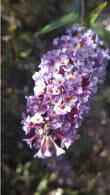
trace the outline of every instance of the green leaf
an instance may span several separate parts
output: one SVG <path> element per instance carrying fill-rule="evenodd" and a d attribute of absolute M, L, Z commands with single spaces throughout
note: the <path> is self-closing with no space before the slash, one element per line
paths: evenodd
<path fill-rule="evenodd" d="M 96 33 L 97 31 L 97 33 L 103 40 L 108 47 L 110 47 L 110 32 L 104 29 L 101 25 L 97 24 L 92 24 L 91 27 Z"/>
<path fill-rule="evenodd" d="M 107 5 L 107 2 L 104 2 L 100 4 L 96 9 L 91 12 L 86 21 L 86 25 L 90 26 L 90 25 L 94 24 L 97 18 L 102 11 Z"/>
<path fill-rule="evenodd" d="M 35 195 L 39 195 L 45 191 L 47 187 L 48 183 L 48 175 L 44 176 L 44 177 L 40 182 L 37 188 L 37 191 L 33 194 Z"/>
<path fill-rule="evenodd" d="M 102 94 L 102 99 L 106 101 L 108 103 L 110 103 L 110 87 L 109 87 L 105 89 L 104 90 Z"/>
<path fill-rule="evenodd" d="M 72 12 L 68 14 L 57 20 L 52 22 L 53 23 L 48 24 L 41 29 L 40 31 L 35 33 L 34 37 L 37 37 L 38 35 L 45 34 L 60 28 L 63 27 L 69 26 L 73 24 L 74 23 L 78 23 L 79 21 L 79 17 L 77 13 L 76 12 Z"/>

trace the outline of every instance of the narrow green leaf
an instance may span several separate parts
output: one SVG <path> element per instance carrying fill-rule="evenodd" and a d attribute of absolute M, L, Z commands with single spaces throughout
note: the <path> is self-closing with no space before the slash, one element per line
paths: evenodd
<path fill-rule="evenodd" d="M 78 23 L 79 21 L 79 17 L 77 13 L 76 12 L 72 12 L 70 13 L 55 21 L 54 21 L 51 23 L 43 27 L 40 31 L 35 33 L 34 37 L 36 37 L 41 34 L 45 34 L 57 29 L 63 27 L 71 25 L 74 23 Z"/>
<path fill-rule="evenodd" d="M 86 25 L 90 25 L 94 23 L 95 23 L 96 20 L 99 15 L 102 11 L 107 5 L 107 2 L 104 2 L 100 4 L 96 9 L 91 12 L 86 21 Z"/>

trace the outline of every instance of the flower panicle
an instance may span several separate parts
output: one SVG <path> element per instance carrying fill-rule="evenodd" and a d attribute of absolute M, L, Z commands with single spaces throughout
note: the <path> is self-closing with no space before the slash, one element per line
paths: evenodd
<path fill-rule="evenodd" d="M 36 135 L 31 138 L 24 139 L 29 146 L 37 151 L 34 157 L 44 158 L 51 157 L 54 153 L 58 156 L 64 153 L 66 148 L 68 149 L 75 139 L 79 127 L 84 118 L 84 114 L 89 111 L 89 103 L 92 97 L 96 93 L 98 84 L 103 82 L 108 59 L 110 58 L 109 50 L 104 48 L 103 42 L 100 39 L 97 34 L 90 29 L 87 30 L 83 27 L 75 27 L 67 30 L 66 34 L 59 38 L 54 39 L 53 44 L 55 48 L 43 56 L 40 63 L 39 68 L 40 68 L 39 72 L 35 72 L 32 77 L 35 83 L 34 90 L 33 88 L 34 94 L 28 97 L 26 97 L 27 101 L 27 115 L 23 117 L 22 123 L 24 132 L 28 135 L 32 133 Z"/>

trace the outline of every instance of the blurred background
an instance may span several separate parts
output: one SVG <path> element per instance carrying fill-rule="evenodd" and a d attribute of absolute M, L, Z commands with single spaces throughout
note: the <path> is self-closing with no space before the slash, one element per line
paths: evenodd
<path fill-rule="evenodd" d="M 1 12 L 2 24 L 2 33 L 1 37 L 2 41 L 2 63 L 1 67 L 2 77 L 2 178 L 2 195 L 86 195 L 110 195 L 110 66 L 108 66 L 105 81 L 103 85 L 99 87 L 97 95 L 95 96 L 91 106 L 92 107 L 89 114 L 85 119 L 79 130 L 76 141 L 64 155 L 60 157 L 43 160 L 39 159 L 33 159 L 34 152 L 30 150 L 26 144 L 21 140 L 25 137 L 21 127 L 21 113 L 25 111 L 26 104 L 25 97 L 33 93 L 33 87 L 32 74 L 37 71 L 41 56 L 48 50 L 52 48 L 52 39 L 63 34 L 66 28 L 69 26 L 84 22 L 90 27 L 94 29 L 104 41 L 106 46 L 110 48 L 110 4 L 106 5 L 106 2 L 102 0 L 97 1 L 95 0 L 24 0 L 2 0 Z"/>

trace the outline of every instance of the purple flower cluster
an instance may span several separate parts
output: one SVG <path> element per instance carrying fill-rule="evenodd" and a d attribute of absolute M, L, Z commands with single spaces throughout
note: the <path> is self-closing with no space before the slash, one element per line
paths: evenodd
<path fill-rule="evenodd" d="M 99 38 L 96 33 L 89 29 L 87 30 L 83 27 L 73 27 L 75 28 L 68 29 L 65 35 L 59 38 L 54 39 L 53 44 L 55 48 L 43 56 L 39 65 L 40 71 L 35 73 L 32 77 L 35 82 L 34 91 L 34 95 L 27 97 L 27 115 L 23 117 L 22 123 L 25 134 L 34 135 L 29 138 L 24 139 L 30 147 L 35 149 L 37 152 L 34 156 L 40 158 L 51 157 L 55 152 L 58 157 L 66 151 L 64 149 L 69 147 L 75 139 L 78 127 L 79 127 L 84 117 L 84 114 L 88 112 L 90 99 L 97 90 L 97 84 L 103 81 L 104 76 L 107 63 L 107 59 L 109 55 L 108 50 L 104 49 L 103 42 Z"/>

